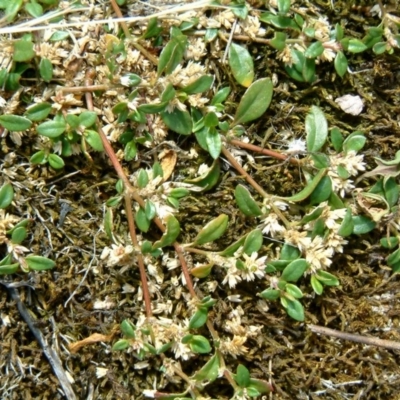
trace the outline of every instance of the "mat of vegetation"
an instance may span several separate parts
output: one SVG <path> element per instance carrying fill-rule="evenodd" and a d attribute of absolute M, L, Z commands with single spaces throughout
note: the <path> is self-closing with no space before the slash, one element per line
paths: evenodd
<path fill-rule="evenodd" d="M 400 149 L 400 17 L 398 1 L 359 2 L 286 0 L 193 2 L 113 0 L 107 1 L 1 0 L 0 67 L 0 391 L 2 399 L 138 399 L 398 399 L 400 391 L 400 222 L 399 199 Z"/>

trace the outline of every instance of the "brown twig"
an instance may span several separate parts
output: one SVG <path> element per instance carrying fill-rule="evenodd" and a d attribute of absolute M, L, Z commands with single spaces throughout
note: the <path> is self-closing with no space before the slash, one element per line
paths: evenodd
<path fill-rule="evenodd" d="M 99 127 L 98 131 L 102 141 L 103 146 L 115 169 L 119 177 L 124 183 L 125 192 L 124 190 L 125 209 L 127 217 L 130 236 L 135 249 L 139 248 L 135 227 L 133 214 L 133 210 L 131 202 L 131 193 L 135 193 L 134 189 L 131 185 L 119 162 L 117 157 L 102 129 Z M 143 256 L 140 251 L 137 251 L 137 257 L 145 305 L 146 315 L 148 318 L 152 316 L 151 301 L 148 284 L 144 262 Z M 85 95 L 87 106 L 90 111 L 94 110 L 93 100 L 91 92 L 87 92 Z M 85 83 L 89 85 L 92 83 L 93 75 L 93 70 L 88 70 Z M 139 204 L 144 205 L 144 201 L 136 194 L 139 201 Z"/>
<path fill-rule="evenodd" d="M 224 147 L 226 146 L 222 146 L 222 152 L 223 154 L 235 169 L 243 176 L 244 176 L 248 183 L 258 191 L 263 197 L 267 198 L 271 197 L 261 188 L 261 186 L 257 184 L 253 178 L 245 171 L 235 159 L 231 153 Z"/>
<path fill-rule="evenodd" d="M 324 327 L 311 324 L 307 324 L 308 327 L 312 332 L 322 334 L 322 335 L 335 337 L 341 339 L 374 346 L 382 347 L 387 349 L 396 350 L 400 350 L 400 342 L 369 337 L 357 334 L 353 334 Z"/>
<path fill-rule="evenodd" d="M 298 166 L 301 165 L 300 161 L 297 159 L 278 152 L 272 150 L 266 149 L 260 147 L 249 143 L 245 143 L 236 139 L 230 139 L 229 142 L 230 143 L 239 147 L 263 154 L 281 160 L 289 162 L 290 164 Z"/>

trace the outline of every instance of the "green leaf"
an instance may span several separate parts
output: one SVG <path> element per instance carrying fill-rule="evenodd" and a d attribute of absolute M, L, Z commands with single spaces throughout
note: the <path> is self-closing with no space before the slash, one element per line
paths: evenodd
<path fill-rule="evenodd" d="M 134 140 L 130 140 L 126 145 L 124 149 L 124 157 L 126 161 L 130 161 L 134 160 L 137 154 L 137 148 L 136 141 Z"/>
<path fill-rule="evenodd" d="M 337 286 L 339 285 L 339 281 L 337 278 L 337 277 L 330 273 L 322 270 L 318 270 L 315 276 L 315 277 L 325 285 L 328 286 Z"/>
<path fill-rule="evenodd" d="M 363 42 L 358 39 L 350 39 L 348 43 L 348 47 L 347 50 L 351 53 L 359 53 L 364 51 L 368 48 Z"/>
<path fill-rule="evenodd" d="M 331 164 L 329 157 L 325 154 L 321 153 L 313 153 L 311 156 L 312 159 L 314 164 L 314 167 L 318 169 L 329 168 Z"/>
<path fill-rule="evenodd" d="M 182 60 L 187 44 L 187 37 L 181 34 L 176 36 L 172 37 L 162 51 L 160 55 L 159 60 L 157 71 L 159 77 L 164 71 L 167 75 L 172 73 L 173 71 Z"/>
<path fill-rule="evenodd" d="M 53 120 L 51 121 L 47 121 L 37 126 L 37 131 L 40 135 L 45 136 L 51 138 L 56 138 L 63 134 L 64 133 L 66 128 L 66 124 L 64 120 L 60 121 Z"/>
<path fill-rule="evenodd" d="M 274 289 L 267 289 L 260 293 L 260 295 L 261 297 L 267 300 L 277 300 L 280 296 L 280 290 Z"/>
<path fill-rule="evenodd" d="M 207 28 L 206 31 L 204 38 L 204 41 L 207 43 L 209 43 L 216 39 L 218 35 L 218 29 L 216 28 Z"/>
<path fill-rule="evenodd" d="M 8 207 L 12 202 L 14 196 L 14 192 L 13 187 L 10 183 L 5 183 L 0 189 L 0 209 L 4 209 Z"/>
<path fill-rule="evenodd" d="M 315 75 L 315 59 L 305 58 L 302 68 L 302 75 L 304 79 L 304 81 L 310 83 L 314 82 L 316 78 Z"/>
<path fill-rule="evenodd" d="M 47 158 L 46 153 L 42 150 L 40 150 L 32 155 L 30 158 L 30 162 L 33 164 L 44 164 L 47 162 Z"/>
<path fill-rule="evenodd" d="M 246 48 L 235 43 L 231 43 L 229 50 L 229 65 L 232 71 L 234 77 L 238 83 L 245 87 L 249 87 L 253 81 L 254 77 L 254 65 L 253 60 L 250 54 Z"/>
<path fill-rule="evenodd" d="M 287 243 L 285 243 L 281 249 L 280 260 L 287 260 L 292 261 L 297 259 L 300 257 L 301 253 L 298 248 L 291 245 Z"/>
<path fill-rule="evenodd" d="M 236 251 L 242 246 L 243 246 L 246 236 L 243 236 L 235 242 L 227 247 L 226 249 L 218 253 L 220 255 L 226 257 L 233 256 Z"/>
<path fill-rule="evenodd" d="M 188 111 L 182 111 L 178 109 L 175 109 L 171 112 L 161 112 L 161 117 L 164 122 L 168 128 L 177 133 L 184 135 L 190 135 L 192 132 L 192 120 L 190 115 Z"/>
<path fill-rule="evenodd" d="M 43 15 L 43 8 L 40 4 L 35 2 L 33 2 L 25 4 L 25 9 L 32 17 L 37 18 L 38 18 Z"/>
<path fill-rule="evenodd" d="M 11 1 L 7 0 L 2 8 L 5 8 L 5 14 L 7 22 L 12 22 L 20 9 L 22 7 L 23 1 L 24 0 L 13 0 Z"/>
<path fill-rule="evenodd" d="M 235 115 L 234 120 L 230 125 L 233 126 L 254 120 L 262 116 L 269 106 L 272 98 L 273 90 L 273 86 L 272 81 L 268 78 L 263 78 L 256 81 L 247 89 L 240 102 Z"/>
<path fill-rule="evenodd" d="M 340 152 L 342 149 L 342 147 L 344 139 L 342 134 L 340 130 L 336 127 L 333 127 L 330 133 L 331 139 L 332 144 L 336 152 Z"/>
<path fill-rule="evenodd" d="M 196 372 L 194 376 L 191 379 L 197 382 L 202 383 L 203 381 L 212 382 L 217 378 L 219 374 L 220 362 L 218 354 L 214 354 L 200 370 Z"/>
<path fill-rule="evenodd" d="M 293 284 L 287 283 L 285 287 L 285 289 L 286 293 L 296 299 L 299 299 L 303 297 L 303 294 L 301 290 L 297 286 Z"/>
<path fill-rule="evenodd" d="M 7 275 L 12 274 L 18 271 L 20 265 L 18 264 L 20 263 L 16 263 L 12 264 L 5 264 L 0 265 L 0 275 Z"/>
<path fill-rule="evenodd" d="M 196 237 L 194 241 L 194 245 L 203 245 L 209 242 L 219 239 L 224 233 L 227 228 L 229 219 L 227 215 L 222 214 L 208 223 L 202 228 Z"/>
<path fill-rule="evenodd" d="M 310 197 L 310 204 L 315 205 L 321 204 L 323 202 L 327 200 L 330 196 L 332 192 L 332 182 L 330 177 L 328 176 L 324 176 L 318 184 L 314 191 L 312 193 Z"/>
<path fill-rule="evenodd" d="M 51 110 L 51 104 L 46 102 L 43 102 L 30 107 L 26 110 L 25 115 L 29 120 L 34 121 L 40 121 L 46 118 L 49 114 Z"/>
<path fill-rule="evenodd" d="M 304 200 L 311 195 L 311 194 L 325 175 L 327 173 L 327 169 L 321 169 L 318 173 L 308 185 L 301 191 L 297 194 L 289 197 L 277 197 L 279 198 L 286 201 L 299 202 Z"/>
<path fill-rule="evenodd" d="M 262 14 L 261 15 L 259 19 L 261 20 L 261 21 L 269 23 L 278 28 L 282 28 L 284 29 L 288 28 L 293 29 L 298 31 L 299 27 L 293 19 L 287 16 L 279 15 L 275 15 L 271 13 L 267 12 Z"/>
<path fill-rule="evenodd" d="M 141 82 L 142 81 L 141 77 L 136 74 L 132 73 L 122 76 L 121 79 L 121 84 L 125 85 L 123 86 L 131 87 L 138 86 Z"/>
<path fill-rule="evenodd" d="M 305 57 L 310 58 L 316 58 L 320 56 L 324 51 L 324 47 L 320 41 L 316 41 L 309 46 L 304 53 Z"/>
<path fill-rule="evenodd" d="M 145 203 L 145 209 L 144 209 L 146 216 L 149 220 L 152 220 L 156 215 L 156 208 L 153 202 L 147 199 Z"/>
<path fill-rule="evenodd" d="M 59 41 L 66 40 L 70 35 L 68 31 L 55 31 L 51 36 L 49 40 L 53 42 Z"/>
<path fill-rule="evenodd" d="M 141 112 L 141 113 L 150 114 L 158 113 L 163 111 L 167 108 L 168 104 L 168 101 L 164 101 L 166 102 L 163 102 L 155 104 L 145 104 L 138 106 L 137 110 Z"/>
<path fill-rule="evenodd" d="M 129 339 L 134 339 L 136 336 L 136 328 L 131 321 L 130 321 L 126 319 L 121 322 L 120 326 L 122 334 Z"/>
<path fill-rule="evenodd" d="M 30 60 L 35 56 L 35 52 L 33 48 L 33 44 L 32 41 L 28 40 L 21 39 L 14 42 L 14 45 L 13 60 L 17 62 L 25 62 Z"/>
<path fill-rule="evenodd" d="M 144 39 L 149 39 L 153 37 L 157 37 L 163 30 L 163 28 L 158 26 L 158 19 L 155 17 L 154 17 L 150 19 L 148 23 L 147 28 L 143 36 Z"/>
<path fill-rule="evenodd" d="M 178 220 L 172 215 L 168 215 L 165 219 L 166 219 L 166 231 L 161 238 L 161 239 L 153 244 L 153 250 L 159 248 L 168 246 L 174 243 L 179 235 L 180 231 L 180 225 Z"/>
<path fill-rule="evenodd" d="M 354 226 L 353 230 L 353 234 L 359 235 L 367 233 L 371 231 L 376 228 L 376 223 L 369 218 L 365 216 L 362 215 L 352 216 Z"/>
<path fill-rule="evenodd" d="M 278 0 L 277 3 L 279 14 L 285 14 L 289 12 L 291 4 L 291 0 Z"/>
<path fill-rule="evenodd" d="M 209 341 L 204 337 L 200 335 L 193 335 L 189 343 L 189 346 L 194 353 L 205 354 L 210 352 L 211 351 L 211 347 Z"/>
<path fill-rule="evenodd" d="M 78 118 L 79 122 L 79 125 L 84 127 L 87 128 L 91 127 L 95 123 L 97 119 L 97 115 L 95 112 L 91 111 L 85 111 L 81 113 Z"/>
<path fill-rule="evenodd" d="M 161 98 L 161 102 L 169 102 L 175 98 L 176 96 L 176 91 L 173 86 L 172 83 L 168 83 L 165 89 L 162 93 Z"/>
<path fill-rule="evenodd" d="M 339 229 L 338 234 L 343 237 L 349 236 L 353 233 L 354 225 L 352 217 L 352 213 L 350 208 L 347 208 L 347 210 L 345 216 Z"/>
<path fill-rule="evenodd" d="M 389 205 L 391 207 L 395 206 L 398 202 L 399 198 L 399 187 L 393 177 L 390 177 L 384 181 L 384 190 L 385 198 Z"/>
<path fill-rule="evenodd" d="M 208 151 L 214 160 L 218 158 L 221 152 L 222 146 L 222 142 L 220 134 L 214 129 L 209 129 L 206 135 L 206 141 L 208 149 Z"/>
<path fill-rule="evenodd" d="M 302 304 L 297 300 L 287 300 L 286 303 L 286 310 L 289 316 L 296 320 L 301 322 L 304 321 L 304 310 Z"/>
<path fill-rule="evenodd" d="M 214 264 L 213 263 L 209 263 L 209 264 L 200 265 L 191 269 L 190 271 L 191 275 L 192 275 L 198 278 L 204 278 L 208 276 L 210 274 Z"/>
<path fill-rule="evenodd" d="M 32 122 L 27 118 L 15 115 L 0 115 L 0 125 L 4 127 L 6 129 L 10 131 L 24 131 L 30 128 L 32 124 Z"/>
<path fill-rule="evenodd" d="M 85 141 L 96 151 L 103 151 L 104 149 L 102 141 L 100 136 L 98 132 L 93 130 L 85 130 L 84 135 Z"/>
<path fill-rule="evenodd" d="M 346 74 L 348 66 L 348 62 L 346 56 L 340 51 L 338 51 L 334 61 L 334 66 L 337 73 L 342 79 L 345 74 Z"/>
<path fill-rule="evenodd" d="M 135 215 L 135 221 L 138 228 L 143 232 L 148 232 L 151 222 L 151 220 L 147 218 L 145 211 L 141 208 L 139 208 Z"/>
<path fill-rule="evenodd" d="M 122 197 L 120 196 L 113 196 L 115 197 L 110 197 L 106 202 L 106 206 L 109 207 L 115 207 L 121 203 Z"/>
<path fill-rule="evenodd" d="M 189 325 L 189 329 L 197 329 L 201 327 L 206 323 L 208 315 L 208 311 L 207 308 L 202 307 L 197 310 L 190 320 Z"/>
<path fill-rule="evenodd" d="M 129 340 L 124 339 L 120 339 L 122 340 L 118 340 L 112 347 L 113 352 L 114 351 L 118 351 L 127 349 L 129 346 L 130 348 L 130 344 Z"/>
<path fill-rule="evenodd" d="M 316 152 L 320 150 L 325 143 L 327 138 L 328 132 L 328 127 L 326 119 L 323 112 L 320 108 L 316 106 L 312 106 L 310 111 L 306 117 L 305 125 L 305 129 L 307 134 L 306 140 L 307 144 L 307 150 L 310 152 Z"/>
<path fill-rule="evenodd" d="M 189 85 L 185 87 L 182 88 L 183 91 L 188 94 L 194 94 L 201 93 L 210 89 L 214 80 L 214 77 L 210 75 L 204 75 Z"/>
<path fill-rule="evenodd" d="M 220 167 L 220 163 L 218 159 L 215 159 L 210 169 L 199 177 L 193 179 L 189 179 L 185 180 L 185 182 L 195 184 L 203 188 L 204 191 L 212 189 L 218 182 L 220 175 L 221 170 Z"/>
<path fill-rule="evenodd" d="M 380 241 L 381 246 L 387 249 L 394 249 L 399 243 L 399 238 L 397 237 L 392 237 L 394 236 L 387 238 L 381 238 Z"/>
<path fill-rule="evenodd" d="M 359 131 L 355 131 L 346 138 L 343 143 L 343 149 L 345 153 L 348 153 L 349 151 L 353 151 L 357 152 L 363 148 L 366 142 L 366 138 L 363 133 Z"/>
<path fill-rule="evenodd" d="M 107 210 L 104 217 L 104 229 L 109 239 L 112 240 L 114 239 L 113 234 L 113 230 L 114 226 L 113 221 L 113 212 L 112 208 L 110 208 L 109 204 L 105 204 L 107 205 Z"/>
<path fill-rule="evenodd" d="M 42 58 L 39 64 L 39 69 L 40 75 L 45 82 L 50 82 L 53 76 L 53 68 L 52 64 L 50 60 L 46 58 Z"/>
<path fill-rule="evenodd" d="M 25 260 L 30 269 L 35 271 L 48 270 L 54 268 L 56 264 L 54 261 L 42 256 L 30 255 L 25 258 Z"/>
<path fill-rule="evenodd" d="M 250 381 L 250 374 L 249 370 L 244 366 L 245 365 L 239 364 L 237 368 L 236 375 L 234 378 L 237 383 L 240 387 L 245 388 L 249 385 Z"/>
<path fill-rule="evenodd" d="M 55 154 L 50 154 L 48 157 L 48 161 L 51 167 L 55 169 L 60 169 L 64 167 L 65 165 L 64 160 L 59 156 Z"/>
<path fill-rule="evenodd" d="M 214 96 L 211 101 L 211 105 L 214 105 L 221 104 L 226 100 L 229 95 L 230 91 L 230 87 L 228 86 L 219 90 Z"/>
<path fill-rule="evenodd" d="M 286 33 L 280 32 L 275 32 L 274 35 L 273 39 L 270 40 L 269 45 L 276 49 L 280 51 L 284 50 L 286 46 L 286 41 L 287 37 Z"/>
<path fill-rule="evenodd" d="M 314 291 L 317 295 L 321 295 L 323 292 L 324 287 L 323 286 L 321 282 L 319 281 L 315 275 L 312 275 L 311 278 L 311 285 Z"/>
<path fill-rule="evenodd" d="M 16 228 L 12 231 L 11 241 L 15 244 L 21 244 L 25 239 L 27 236 L 27 230 L 25 227 L 21 226 Z"/>
<path fill-rule="evenodd" d="M 261 210 L 257 203 L 251 195 L 248 189 L 242 185 L 238 185 L 235 190 L 235 199 L 237 204 L 239 208 L 245 215 L 250 217 L 254 217 L 258 216 L 262 214 Z"/>
<path fill-rule="evenodd" d="M 256 379 L 250 379 L 250 382 L 247 388 L 248 394 L 250 389 L 251 390 L 256 390 L 259 394 L 266 393 L 273 391 L 270 383 L 264 380 Z M 260 395 L 256 395 L 253 397 L 258 396 Z"/>
<path fill-rule="evenodd" d="M 281 277 L 281 281 L 282 280 L 289 282 L 295 282 L 303 276 L 304 272 L 308 269 L 309 265 L 309 263 L 304 259 L 298 259 L 293 261 L 286 267 L 282 273 Z"/>
<path fill-rule="evenodd" d="M 388 256 L 386 262 L 387 260 L 388 265 L 392 267 L 400 262 L 400 249 L 397 249 L 397 250 Z"/>
<path fill-rule="evenodd" d="M 262 231 L 259 229 L 254 229 L 247 235 L 243 246 L 243 252 L 248 255 L 249 255 L 250 257 L 253 252 L 257 252 L 259 251 L 261 247 L 263 242 L 263 238 Z"/>

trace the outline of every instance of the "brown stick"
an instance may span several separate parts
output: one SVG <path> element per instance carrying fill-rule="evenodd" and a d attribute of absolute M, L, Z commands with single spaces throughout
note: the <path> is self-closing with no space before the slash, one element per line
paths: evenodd
<path fill-rule="evenodd" d="M 353 334 L 324 327 L 311 324 L 306 325 L 312 332 L 322 334 L 322 335 L 335 337 L 341 339 L 348 340 L 369 345 L 381 347 L 388 349 L 395 350 L 400 350 L 400 342 L 369 337 L 357 334 Z"/>
<path fill-rule="evenodd" d="M 282 154 L 272 150 L 264 149 L 258 146 L 250 144 L 251 143 L 245 143 L 236 139 L 232 139 L 228 142 L 239 147 L 243 148 L 270 156 L 274 158 L 289 162 L 290 163 L 297 166 L 300 165 L 300 161 L 295 158 L 290 157 L 284 154 Z"/>
<path fill-rule="evenodd" d="M 271 197 L 261 188 L 261 186 L 257 184 L 253 178 L 245 171 L 235 159 L 232 155 L 225 147 L 226 146 L 222 146 L 222 150 L 221 150 L 223 154 L 237 171 L 243 176 L 244 176 L 248 183 L 256 189 L 263 197 L 267 198 Z"/>

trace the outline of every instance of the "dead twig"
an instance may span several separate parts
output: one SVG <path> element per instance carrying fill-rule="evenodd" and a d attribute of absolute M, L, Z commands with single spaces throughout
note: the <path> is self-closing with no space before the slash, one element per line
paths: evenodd
<path fill-rule="evenodd" d="M 308 324 L 308 327 L 312 332 L 322 334 L 322 335 L 335 337 L 341 339 L 352 341 L 369 345 L 381 347 L 392 350 L 400 350 L 400 342 L 369 337 L 357 334 L 353 334 L 324 327 L 316 325 Z"/>

